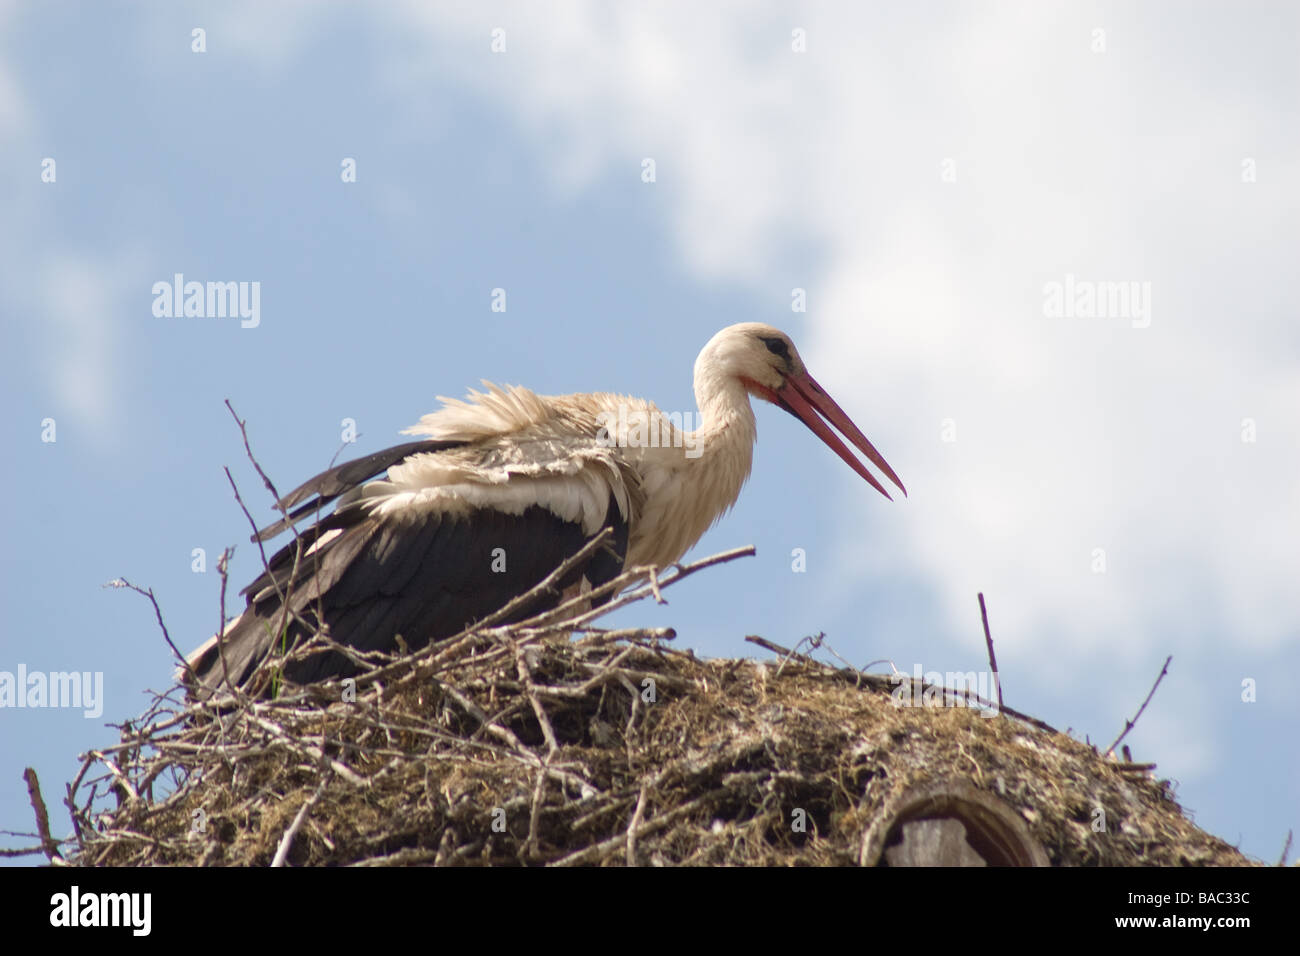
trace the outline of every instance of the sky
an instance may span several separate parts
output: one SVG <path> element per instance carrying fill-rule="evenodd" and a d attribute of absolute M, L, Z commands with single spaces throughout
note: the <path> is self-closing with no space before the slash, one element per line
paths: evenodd
<path fill-rule="evenodd" d="M 667 411 L 693 413 L 692 361 L 713 332 L 736 321 L 764 321 L 790 332 L 811 370 L 899 472 L 910 494 L 888 503 L 784 412 L 761 407 L 753 475 L 738 504 L 690 556 L 753 543 L 758 556 L 713 569 L 607 620 L 613 625 L 675 626 L 679 644 L 709 657 L 750 655 L 749 633 L 789 646 L 816 632 L 854 665 L 889 658 L 901 671 L 971 672 L 988 667 L 976 593 L 986 594 L 1006 703 L 1104 747 L 1125 727 L 1171 654 L 1169 672 L 1127 740 L 1135 760 L 1154 761 L 1196 823 L 1269 863 L 1300 821 L 1300 700 L 1286 681 L 1300 672 L 1300 9 L 1291 3 L 992 3 L 640 4 L 0 3 L 0 431 L 8 465 L 0 476 L 0 671 L 100 673 L 99 709 L 0 707 L 0 830 L 33 830 L 22 768 L 36 767 L 59 834 L 68 828 L 59 801 L 83 751 L 117 741 L 114 728 L 169 686 L 173 660 L 144 597 L 103 585 L 120 577 L 155 591 L 171 638 L 186 651 L 214 632 L 220 612 L 217 556 L 232 546 L 232 591 L 261 569 L 224 466 L 259 519 L 272 514 L 224 401 L 245 418 L 255 454 L 283 492 L 331 463 L 405 441 L 399 431 L 484 378 L 549 393 L 607 390 L 649 397 Z M 160 293 L 176 278 L 245 285 L 243 315 L 168 315 Z"/>

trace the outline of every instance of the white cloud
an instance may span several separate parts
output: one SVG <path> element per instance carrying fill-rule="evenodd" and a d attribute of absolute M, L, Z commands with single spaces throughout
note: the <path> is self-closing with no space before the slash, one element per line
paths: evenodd
<path fill-rule="evenodd" d="M 52 251 L 60 246 L 47 232 L 48 213 L 29 188 L 42 177 L 42 137 L 38 122 L 33 119 L 25 94 L 12 75 L 7 60 L 0 55 L 0 131 L 14 155 L 25 156 L 26 183 L 7 178 L 0 199 L 12 228 L 0 231 L 0 250 L 7 265 L 2 292 L 13 312 L 37 330 L 32 359 L 49 390 L 42 389 L 42 412 L 57 419 L 68 414 L 87 427 L 91 441 L 103 441 L 112 416 L 116 377 L 121 365 L 113 332 L 114 315 L 126 296 L 140 291 L 126 288 L 124 276 L 142 259 L 138 251 L 123 246 L 106 253 Z M 13 6 L 0 2 L 0 26 L 13 13 Z M 39 185 L 38 190 L 66 188 L 55 183 Z"/>
<path fill-rule="evenodd" d="M 118 355 L 113 332 L 113 316 L 121 313 L 120 304 L 133 290 L 143 302 L 140 290 L 126 289 L 123 277 L 135 271 L 128 265 L 140 257 L 119 252 L 105 259 L 87 255 L 53 255 L 45 260 L 35 291 L 37 313 L 46 337 L 39 356 L 47 367 L 41 378 L 50 382 L 62 408 L 90 427 L 92 437 L 103 435 L 105 427 L 115 420 L 116 372 L 121 369 L 122 356 Z"/>

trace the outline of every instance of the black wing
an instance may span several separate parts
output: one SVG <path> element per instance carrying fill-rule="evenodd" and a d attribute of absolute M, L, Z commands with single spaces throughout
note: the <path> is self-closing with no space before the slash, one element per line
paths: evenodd
<path fill-rule="evenodd" d="M 289 646 L 324 623 L 334 641 L 363 650 L 395 650 L 399 633 L 412 650 L 460 631 L 536 585 L 590 540 L 579 524 L 563 520 L 542 506 L 531 506 L 518 516 L 486 507 L 458 515 L 432 510 L 380 518 L 345 498 L 345 503 L 304 530 L 270 559 L 267 570 L 243 591 L 249 601 L 243 616 L 227 630 L 220 652 L 214 642 L 191 662 L 200 682 L 195 691 L 202 696 L 220 686 L 227 671 L 232 682 L 243 683 L 266 655 L 282 644 Z M 460 444 L 419 442 L 393 448 L 325 472 L 284 497 L 285 508 L 316 495 L 303 507 L 318 508 L 411 455 Z M 611 495 L 605 522 L 615 530 L 612 545 L 597 551 L 584 567 L 575 568 L 560 585 L 567 587 L 585 575 L 594 588 L 620 574 L 628 543 L 628 526 Z M 302 684 L 356 672 L 354 665 L 339 652 L 323 652 L 286 669 L 285 677 Z M 558 594 L 543 596 L 513 616 L 517 620 L 558 604 Z M 283 642 L 277 639 L 287 600 L 289 614 Z"/>

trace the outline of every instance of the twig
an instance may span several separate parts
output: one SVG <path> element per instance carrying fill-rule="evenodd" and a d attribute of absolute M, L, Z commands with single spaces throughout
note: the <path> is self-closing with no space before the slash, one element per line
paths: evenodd
<path fill-rule="evenodd" d="M 516 752 L 531 755 L 532 753 L 512 731 L 495 723 L 474 701 L 450 685 L 443 685 L 442 690 L 448 697 L 455 701 L 483 727 L 490 731 Z"/>
<path fill-rule="evenodd" d="M 606 543 L 613 535 L 613 529 L 607 526 L 585 544 L 582 549 L 564 561 L 544 579 L 526 592 L 514 598 L 499 610 L 489 615 L 473 626 L 472 630 L 480 630 L 507 619 L 522 607 L 525 607 L 538 596 L 549 591 L 555 590 L 555 585 L 566 575 Z"/>
<path fill-rule="evenodd" d="M 64 861 L 58 849 L 58 842 L 51 836 L 47 809 L 41 793 L 36 772 L 31 766 L 24 770 L 24 778 L 26 782 L 30 801 L 35 814 L 37 827 L 43 850 L 51 863 Z"/>
<path fill-rule="evenodd" d="M 653 586 L 645 585 L 604 604 L 550 626 L 549 631 L 570 631 L 626 605 L 643 599 L 654 592 Z M 658 580 L 656 586 L 662 590 L 699 571 L 715 565 L 756 554 L 753 545 L 724 551 L 688 565 L 678 563 L 671 565 L 674 575 L 666 580 Z M 540 617 L 556 614 L 581 602 L 596 601 L 603 593 L 617 593 L 637 579 L 648 575 L 655 566 L 639 566 L 626 571 L 618 577 L 587 594 L 571 600 Z M 535 618 L 520 623 L 525 626 L 531 626 Z"/>
<path fill-rule="evenodd" d="M 997 694 L 997 702 L 1000 711 L 1003 707 L 1003 698 L 998 669 L 988 621 L 987 611 L 983 592 L 979 592 L 978 597 L 984 633 L 988 651 L 989 661 Z"/>
<path fill-rule="evenodd" d="M 653 567 L 649 570 L 649 581 L 656 603 L 663 605 L 667 603 L 663 597 L 659 586 L 658 577 L 658 569 Z"/>
<path fill-rule="evenodd" d="M 271 574 L 269 562 L 265 548 L 265 544 L 258 535 L 259 528 L 257 522 L 244 502 L 228 466 L 223 466 L 223 470 L 231 487 L 236 501 L 253 530 L 252 540 L 257 544 L 264 568 L 273 585 L 277 591 L 277 596 L 283 600 L 285 596 L 280 592 L 278 580 Z"/>
<path fill-rule="evenodd" d="M 647 784 L 643 781 L 633 814 L 627 830 L 627 841 L 626 864 L 631 867 L 636 865 L 636 838 L 638 829 L 641 825 L 647 798 L 648 789 Z"/>
<path fill-rule="evenodd" d="M 1134 726 L 1144 711 L 1167 672 L 1168 667 L 1172 660 L 1172 655 L 1168 655 L 1161 670 L 1146 698 L 1132 719 L 1126 721 L 1124 729 L 1112 744 L 1108 747 L 1102 756 L 1109 756 Z"/>
<path fill-rule="evenodd" d="M 8 848 L 0 849 L 0 858 L 14 858 L 24 856 L 29 856 L 48 852 L 43 845 L 38 845 L 31 847 Z"/>
<path fill-rule="evenodd" d="M 84 841 L 84 836 L 81 827 L 80 821 L 76 812 L 74 788 L 71 783 L 65 783 L 66 794 L 63 802 L 70 812 L 70 816 L 74 831 L 74 834 L 78 842 Z"/>
<path fill-rule="evenodd" d="M 653 643 L 662 640 L 674 640 L 677 635 L 675 629 L 668 627 L 657 627 L 655 628 L 630 628 L 612 629 L 590 628 L 574 629 L 586 631 L 586 635 L 575 642 L 578 646 L 589 647 L 601 646 L 618 641 L 649 641 Z"/>
<path fill-rule="evenodd" d="M 228 467 L 223 467 L 236 501 L 253 530 L 252 540 L 257 545 L 265 573 L 275 591 L 280 607 L 279 623 L 274 633 L 284 634 L 290 612 L 295 620 L 309 627 L 310 625 L 295 612 L 290 611 L 292 583 L 296 577 L 303 553 L 302 540 L 296 527 L 291 526 L 296 544 L 293 564 L 287 579 L 289 587 L 282 589 L 277 575 L 272 572 L 266 552 L 264 542 L 260 537 L 257 523 L 243 500 L 236 483 Z M 273 658 L 273 654 L 267 654 L 253 671 L 260 670 L 262 665 Z M 224 624 L 218 640 L 218 647 L 224 641 Z M 260 465 L 252 458 L 256 470 L 261 473 Z M 245 433 L 244 442 L 247 449 L 247 438 Z M 249 673 L 248 678 L 251 683 L 253 675 Z M 243 422 L 239 424 L 243 432 Z"/>
<path fill-rule="evenodd" d="M 630 834 L 622 833 L 601 842 L 570 854 L 549 864 L 556 867 L 577 865 L 597 861 L 613 850 L 626 845 L 629 838 L 639 838 L 650 834 L 678 820 L 715 800 L 728 795 L 729 791 L 725 787 L 712 790 L 668 812 L 644 822 Z"/>
<path fill-rule="evenodd" d="M 330 768 L 340 776 L 357 786 L 365 786 L 365 781 L 347 766 L 336 760 L 327 756 L 322 749 L 290 738 L 282 728 L 269 721 L 250 713 L 249 720 L 261 727 L 275 737 L 308 755 L 314 760 L 326 760 Z"/>
<path fill-rule="evenodd" d="M 322 779 L 315 792 L 300 808 L 290 826 L 282 836 L 271 864 L 271 868 L 283 867 L 294 837 L 300 828 L 310 810 L 319 800 L 323 794 L 330 778 L 327 773 Z"/>
<path fill-rule="evenodd" d="M 252 452 L 247 433 L 245 420 L 241 420 L 231 405 L 230 400 L 226 399 L 224 403 L 240 429 L 247 456 L 273 498 L 277 502 L 277 506 L 284 516 L 288 516 L 287 509 L 279 505 L 281 498 L 273 483 L 263 470 Z"/>
<path fill-rule="evenodd" d="M 239 696 L 239 689 L 235 687 L 231 681 L 225 651 L 225 644 L 226 618 L 225 614 L 229 559 L 232 553 L 232 549 L 226 548 L 219 559 L 217 565 L 220 576 L 219 617 L 219 627 L 216 633 L 216 644 L 222 669 L 223 679 L 226 685 Z M 227 477 L 229 473 L 227 468 Z"/>
<path fill-rule="evenodd" d="M 1287 860 L 1292 844 L 1293 832 L 1289 829 L 1280 858 L 1277 865 L 1284 868 L 1287 864 Z"/>
<path fill-rule="evenodd" d="M 523 684 L 533 710 L 541 728 L 548 747 L 548 759 L 559 751 L 560 747 L 550 720 L 537 694 L 537 687 L 532 679 L 531 670 L 525 655 L 524 650 L 516 645 L 515 649 L 518 675 Z"/>
<path fill-rule="evenodd" d="M 119 786 L 124 790 L 131 799 L 136 801 L 140 799 L 138 792 L 127 777 L 114 761 L 101 751 L 90 751 L 93 756 L 109 770 Z"/>
<path fill-rule="evenodd" d="M 871 660 L 858 669 L 865 673 L 870 668 L 878 664 L 889 664 L 892 674 L 897 675 L 901 674 L 893 660 L 888 658 Z"/>
<path fill-rule="evenodd" d="M 851 676 L 856 680 L 865 680 L 871 686 L 883 691 L 891 691 L 897 686 L 894 677 L 856 672 L 851 673 L 843 669 L 839 669 L 776 643 L 754 635 L 749 635 L 744 639 L 748 642 L 753 643 L 783 657 L 797 658 L 825 672 L 847 678 Z M 1051 725 L 1040 719 L 1010 707 L 999 708 L 1001 714 L 1022 721 L 1048 733 L 1055 734 L 1060 732 Z M 996 706 L 994 702 L 985 699 L 976 694 L 964 692 L 963 699 L 967 701 L 973 701 L 991 709 Z M 941 687 L 940 690 L 946 695 L 951 693 L 950 689 Z M 920 689 L 924 689 L 923 683 Z"/>
<path fill-rule="evenodd" d="M 584 630 L 587 623 L 626 605 L 643 599 L 653 591 L 648 587 L 638 588 L 604 604 L 568 617 L 560 617 L 564 612 L 586 606 L 604 595 L 620 591 L 649 571 L 647 566 L 631 569 L 588 593 L 571 599 L 554 608 L 509 626 L 512 634 L 522 641 L 530 641 L 552 633 L 568 633 Z M 546 586 L 545 580 L 495 614 L 448 638 L 430 644 L 404 661 L 394 661 L 357 675 L 357 686 L 401 672 L 400 682 L 417 680 L 423 672 L 407 667 L 408 662 L 426 663 L 435 667 L 446 661 L 458 659 L 467 647 L 482 641 L 482 631 L 512 606 L 538 592 Z M 708 567 L 755 554 L 754 546 L 744 546 L 719 553 L 688 565 L 674 564 L 675 575 L 659 583 L 660 588 L 667 588 L 688 576 Z M 564 564 L 546 580 L 563 576 Z M 576 563 L 581 551 L 565 563 Z M 589 548 L 598 540 L 599 536 L 587 544 Z"/>
<path fill-rule="evenodd" d="M 810 650 L 824 649 L 842 663 L 845 669 L 859 675 L 855 679 L 855 686 L 860 686 L 862 672 L 837 652 L 825 638 L 825 632 L 820 632 L 816 635 L 804 638 L 809 642 Z"/>
<path fill-rule="evenodd" d="M 162 631 L 164 639 L 181 665 L 194 678 L 194 673 L 185 657 L 179 650 L 170 637 L 162 616 L 161 611 L 152 588 L 144 589 L 132 584 L 124 578 L 120 577 L 112 581 L 107 582 L 103 587 L 127 588 L 147 597 L 152 603 L 159 626 Z"/>
<path fill-rule="evenodd" d="M 224 470 L 237 501 L 253 529 L 252 540 L 257 544 L 265 572 L 275 590 L 280 606 L 279 622 L 274 633 L 282 636 L 286 635 L 290 616 L 310 630 L 311 625 L 300 616 L 296 610 L 291 610 L 292 585 L 297 576 L 300 563 L 304 553 L 301 535 L 295 523 L 288 523 L 295 542 L 294 560 L 287 580 L 287 587 L 282 590 L 278 580 L 271 571 L 265 550 L 264 541 L 256 522 L 242 500 L 235 482 L 227 466 Z M 262 468 L 251 449 L 245 421 L 240 419 L 227 398 L 225 403 L 240 430 L 247 457 L 272 496 L 275 508 L 279 511 L 285 521 L 289 522 L 289 513 L 273 483 Z M 274 655 L 267 654 L 255 669 L 255 672 L 270 660 Z M 278 671 L 272 675 L 272 687 L 278 689 Z M 319 504 L 316 515 L 319 521 Z M 318 619 L 319 615 L 319 598 L 318 594 Z M 249 675 L 250 682 L 254 675 Z"/>
<path fill-rule="evenodd" d="M 541 808 L 544 802 L 545 792 L 546 774 L 543 769 L 536 773 L 531 803 L 528 834 L 521 849 L 519 854 L 521 862 L 527 862 L 536 852 L 539 840 L 538 836 L 540 827 Z"/>
<path fill-rule="evenodd" d="M 806 655 L 800 653 L 795 649 L 786 648 L 757 635 L 746 635 L 745 641 L 755 644 L 781 657 L 782 661 L 778 668 L 777 674 L 779 675 L 781 669 L 788 661 L 798 657 L 810 663 L 825 667 L 829 666 Z"/>

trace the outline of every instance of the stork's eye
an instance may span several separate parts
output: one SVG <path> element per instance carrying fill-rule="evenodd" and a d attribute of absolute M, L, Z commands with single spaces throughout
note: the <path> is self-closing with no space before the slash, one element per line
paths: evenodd
<path fill-rule="evenodd" d="M 790 359 L 788 345 L 783 339 L 771 337 L 762 338 L 763 343 L 770 352 L 782 358 L 788 362 Z"/>

